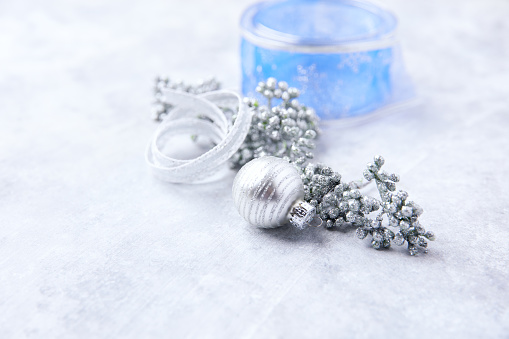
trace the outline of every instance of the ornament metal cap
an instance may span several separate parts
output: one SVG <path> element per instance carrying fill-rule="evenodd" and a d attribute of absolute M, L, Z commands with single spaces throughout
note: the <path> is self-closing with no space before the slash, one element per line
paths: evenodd
<path fill-rule="evenodd" d="M 312 205 L 304 201 L 298 200 L 294 205 L 290 211 L 289 216 L 289 220 L 292 225 L 299 229 L 303 229 L 307 227 L 307 226 L 318 227 L 322 224 L 322 220 L 316 215 L 316 208 Z"/>

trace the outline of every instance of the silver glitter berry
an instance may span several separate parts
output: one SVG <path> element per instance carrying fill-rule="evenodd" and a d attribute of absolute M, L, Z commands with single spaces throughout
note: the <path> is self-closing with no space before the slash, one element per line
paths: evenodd
<path fill-rule="evenodd" d="M 230 167 L 239 168 L 251 160 L 262 156 L 271 155 L 286 158 L 298 167 L 304 167 L 310 159 L 314 157 L 312 150 L 316 147 L 313 140 L 317 138 L 319 131 L 318 126 L 319 120 L 314 110 L 301 104 L 295 100 L 300 93 L 296 88 L 288 87 L 287 83 L 282 81 L 278 82 L 275 78 L 270 78 L 265 82 L 260 82 L 256 90 L 266 98 L 268 104 L 260 105 L 255 99 L 247 102 L 253 113 L 251 128 L 244 142 L 238 151 L 230 160 Z M 249 153 L 244 151 L 249 149 Z"/>

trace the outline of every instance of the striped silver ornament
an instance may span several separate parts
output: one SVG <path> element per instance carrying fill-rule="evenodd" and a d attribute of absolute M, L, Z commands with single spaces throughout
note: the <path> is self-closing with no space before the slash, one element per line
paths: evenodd
<path fill-rule="evenodd" d="M 302 201 L 304 193 L 302 181 L 298 170 L 286 160 L 271 156 L 265 156 L 251 161 L 242 167 L 235 178 L 232 190 L 234 203 L 242 217 L 252 225 L 264 228 L 272 228 L 280 226 L 290 221 L 298 228 L 304 228 L 315 215 L 314 207 Z"/>

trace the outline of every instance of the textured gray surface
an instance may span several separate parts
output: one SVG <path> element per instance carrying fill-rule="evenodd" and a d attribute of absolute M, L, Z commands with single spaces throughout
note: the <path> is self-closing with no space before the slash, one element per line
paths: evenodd
<path fill-rule="evenodd" d="M 163 184 L 149 176 L 143 160 L 144 149 L 155 126 L 149 118 L 152 79 L 156 74 L 165 73 L 192 80 L 204 75 L 218 75 L 228 87 L 237 87 L 239 76 L 237 20 L 247 1 L 170 1 L 162 2 L 88 1 L 0 2 L 0 337 L 87 337 L 291 338 L 298 337 L 435 337 L 503 338 L 509 336 L 509 195 L 509 135 L 509 30 L 507 1 L 415 1 L 391 0 L 387 3 L 400 16 L 404 56 L 425 103 L 418 108 L 360 125 L 347 127 L 325 126 L 318 159 L 336 168 L 345 178 L 358 179 L 365 164 L 377 153 L 386 156 L 386 169 L 402 174 L 401 188 L 408 190 L 412 199 L 424 206 L 423 224 L 438 235 L 429 254 L 411 258 L 402 247 L 377 253 L 349 232 L 310 230 L 301 232 L 288 228 L 265 231 L 250 228 L 235 211 L 230 193 L 233 175 L 213 184 L 193 186 Z"/>

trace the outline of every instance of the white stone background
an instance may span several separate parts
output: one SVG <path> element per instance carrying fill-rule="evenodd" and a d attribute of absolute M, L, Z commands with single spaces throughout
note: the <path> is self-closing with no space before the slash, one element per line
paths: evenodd
<path fill-rule="evenodd" d="M 0 338 L 131 338 L 154 337 L 181 338 L 509 338 L 509 180 L 509 1 L 388 0 L 386 4 L 400 17 L 400 35 L 407 67 L 417 86 L 423 103 L 420 107 L 360 125 L 336 128 L 324 123 L 317 159 L 340 171 L 344 178 L 355 180 L 376 153 L 386 156 L 386 169 L 402 174 L 401 187 L 426 210 L 421 221 L 438 235 L 428 254 L 411 258 L 402 247 L 377 252 L 351 232 L 308 230 L 300 232 L 289 227 L 268 231 L 248 227 L 233 207 L 230 189 L 234 175 L 209 185 L 167 185 L 149 176 L 142 154 L 156 125 L 149 117 L 153 77 L 161 73 L 193 81 L 203 76 L 216 75 L 228 87 L 239 88 L 240 79 L 238 19 L 249 1 L 66 1 L 0 1 Z"/>

